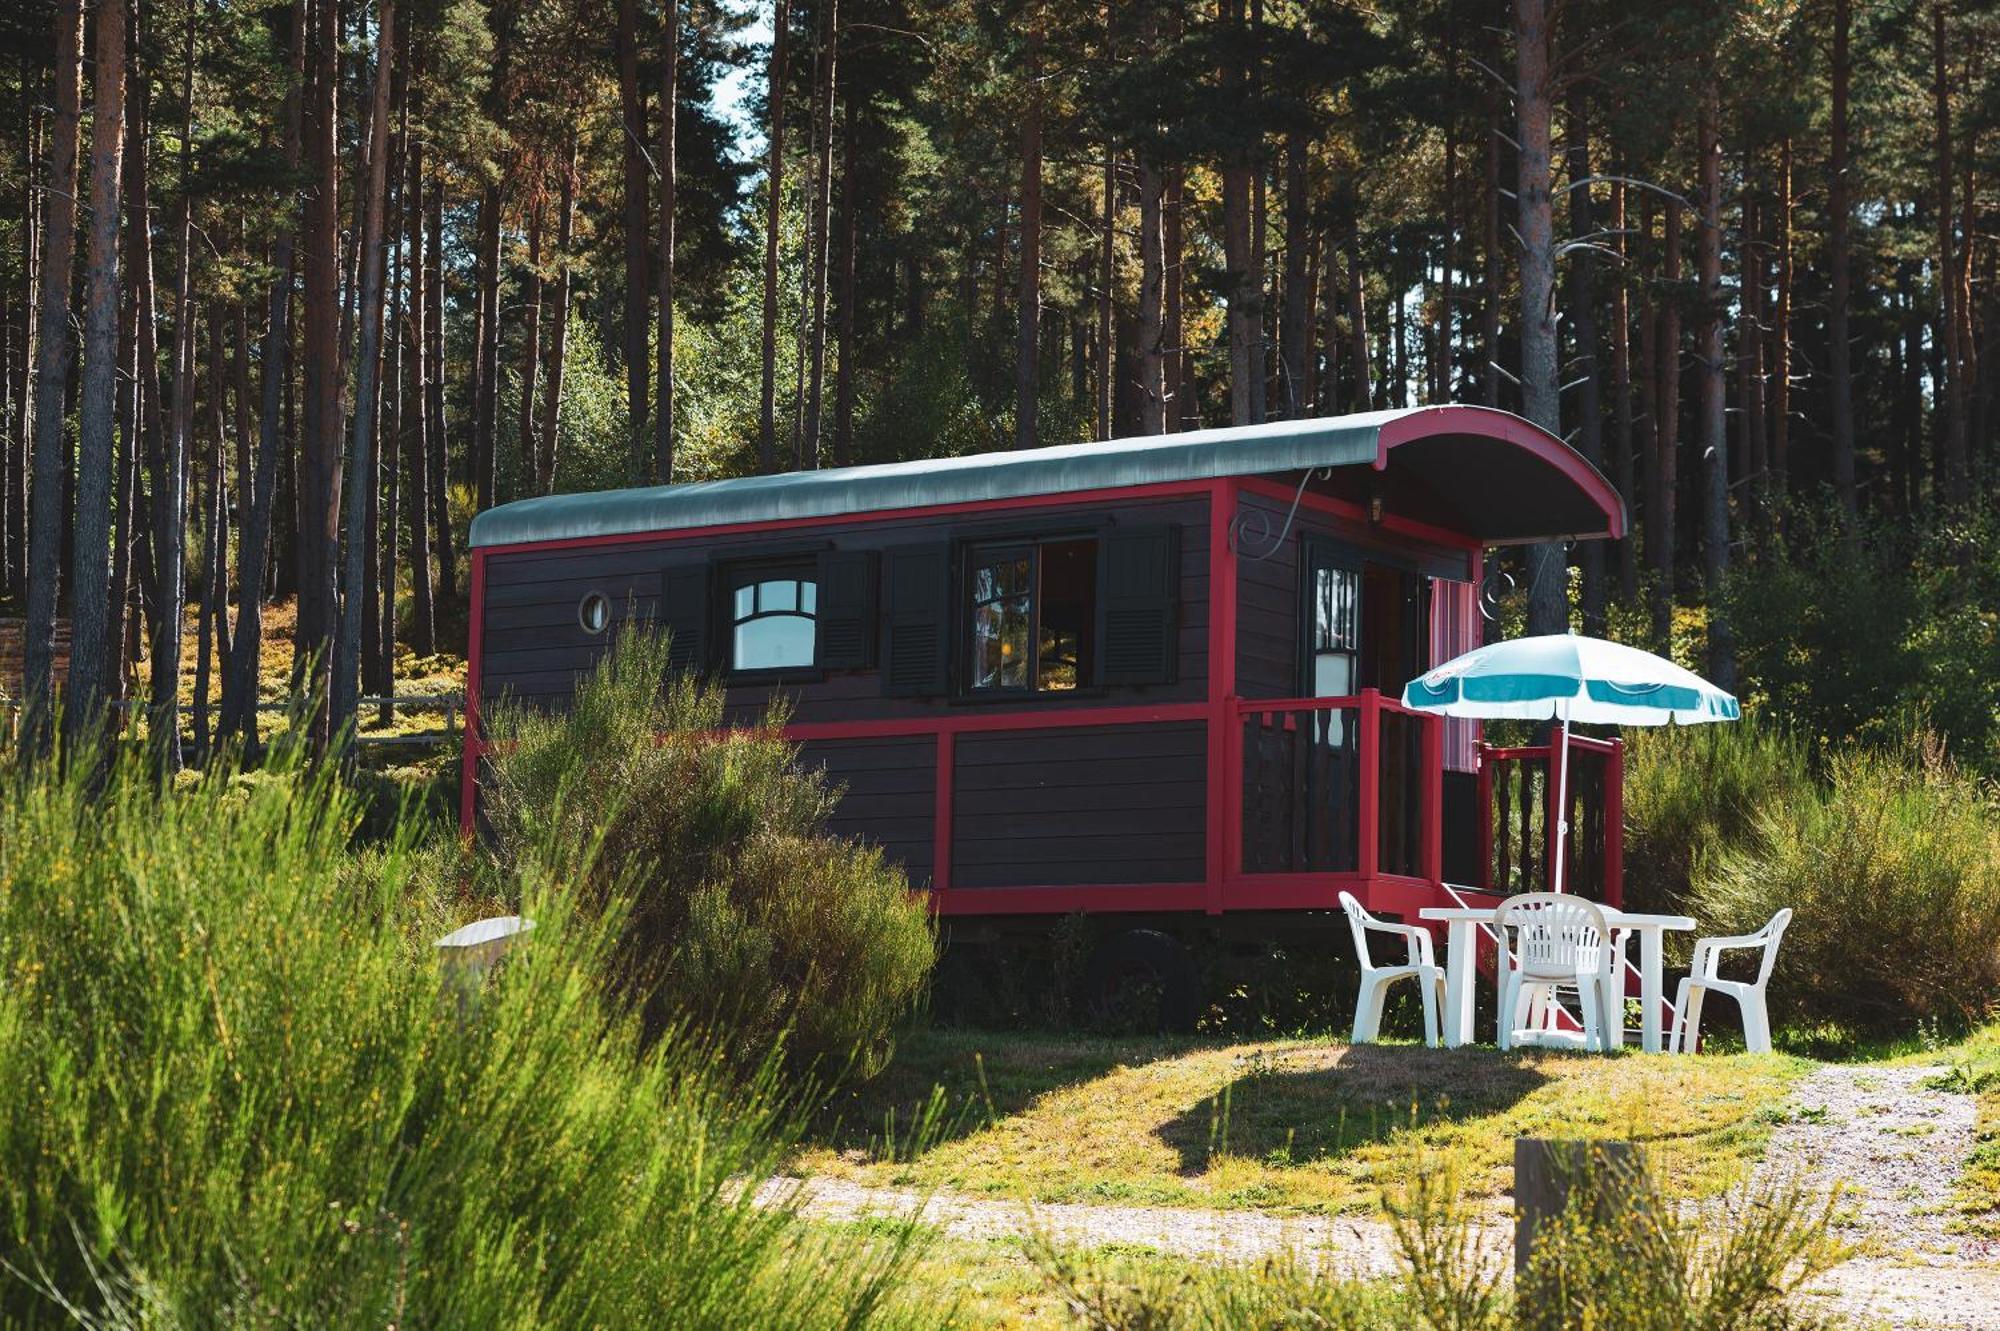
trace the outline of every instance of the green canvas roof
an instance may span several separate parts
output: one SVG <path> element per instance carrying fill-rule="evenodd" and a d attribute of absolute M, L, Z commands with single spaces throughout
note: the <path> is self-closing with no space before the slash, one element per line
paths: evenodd
<path fill-rule="evenodd" d="M 1423 488 L 1465 533 L 1494 543 L 1565 536 L 1621 536 L 1625 514 L 1613 487 L 1572 449 L 1517 416 L 1484 408 L 1453 406 L 1397 410 L 925 460 L 535 498 L 502 505 L 474 517 L 470 544 L 481 548 L 866 513 L 1240 476 L 1292 474 L 1309 469 L 1367 466 L 1394 473 Z"/>

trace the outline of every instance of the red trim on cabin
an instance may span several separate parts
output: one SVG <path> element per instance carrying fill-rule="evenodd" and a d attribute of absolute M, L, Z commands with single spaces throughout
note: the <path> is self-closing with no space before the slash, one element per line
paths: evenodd
<path fill-rule="evenodd" d="M 939 516 L 955 516 L 970 513 L 1067 506 L 1083 506 L 1106 501 L 1207 495 L 1215 481 L 1198 479 L 1049 494 L 838 514 L 613 534 L 557 540 L 513 543 L 476 547 L 486 553 L 546 552 L 624 544 L 688 540 L 725 534 L 744 534 L 871 522 L 897 522 Z"/>
<path fill-rule="evenodd" d="M 1049 915 L 1083 911 L 1109 913 L 1206 912 L 1212 886 L 1204 883 L 955 888 L 932 904 L 939 915 Z M 1440 903 L 1437 886 L 1420 878 L 1384 874 L 1371 880 L 1355 873 L 1304 873 L 1300 874 L 1236 874 L 1225 878 L 1229 910 L 1335 910 L 1342 890 L 1355 893 L 1367 907 L 1411 916 L 1422 907 Z"/>
<path fill-rule="evenodd" d="M 1624 505 L 1613 485 L 1577 452 L 1550 433 L 1513 414 L 1477 406 L 1448 405 L 1424 409 L 1388 420 L 1378 431 L 1375 471 L 1386 470 L 1391 450 L 1403 444 L 1443 434 L 1475 435 L 1500 440 L 1520 448 L 1552 467 L 1591 497 L 1606 517 L 1606 536 L 1620 540 L 1626 535 Z"/>
<path fill-rule="evenodd" d="M 786 738 L 801 741 L 883 738 L 1112 725 L 1127 725 L 1201 720 L 1208 715 L 1207 705 L 1199 702 L 1099 707 L 1042 708 L 1030 711 L 987 712 L 954 709 L 933 715 L 842 721 L 789 723 L 785 728 Z"/>
<path fill-rule="evenodd" d="M 485 579 L 485 550 L 476 548 L 471 551 L 470 598 L 466 694 L 464 701 L 464 719 L 460 808 L 461 834 L 469 839 L 473 834 L 476 814 L 476 791 L 477 767 L 482 746 L 478 734 Z"/>

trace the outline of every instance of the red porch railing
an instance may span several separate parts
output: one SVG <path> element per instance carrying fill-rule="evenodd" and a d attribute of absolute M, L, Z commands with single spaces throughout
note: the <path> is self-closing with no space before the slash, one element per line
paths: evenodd
<path fill-rule="evenodd" d="M 1406 708 L 1371 689 L 1347 697 L 1236 701 L 1240 815 L 1233 873 L 1243 875 L 1326 874 L 1367 879 L 1390 877 L 1440 882 L 1442 858 L 1442 724 L 1436 716 Z"/>
<path fill-rule="evenodd" d="M 1556 823 L 1556 795 L 1551 766 L 1554 743 L 1523 746 L 1479 745 L 1478 789 L 1480 889 L 1501 895 L 1548 890 Z M 1566 888 L 1618 908 L 1623 903 L 1622 818 L 1623 767 L 1622 742 L 1573 735 L 1569 736 L 1568 820 L 1563 881 Z"/>

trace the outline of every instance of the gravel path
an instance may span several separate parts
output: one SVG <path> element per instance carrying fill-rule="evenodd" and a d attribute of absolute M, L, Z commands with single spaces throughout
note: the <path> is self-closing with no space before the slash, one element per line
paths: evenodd
<path fill-rule="evenodd" d="M 1975 1108 L 1973 1097 L 1927 1086 L 1945 1068 L 1826 1065 L 1804 1078 L 1795 1089 L 1788 1120 L 1776 1129 L 1765 1156 L 1765 1177 L 1795 1168 L 1817 1189 L 1841 1184 L 1845 1193 L 1840 1208 L 1844 1233 L 1862 1248 L 1859 1256 L 1834 1272 L 1826 1284 L 1837 1305 L 1897 1328 L 1938 1327 L 2000 1328 L 2000 1245 L 1949 1232 L 1952 1189 L 1974 1144 Z"/>
<path fill-rule="evenodd" d="M 1759 1175 L 1766 1181 L 1794 1172 L 1817 1190 L 1843 1185 L 1842 1222 L 1862 1252 L 1826 1278 L 1820 1293 L 1868 1327 L 2000 1329 L 2000 1245 L 1948 1232 L 1951 1191 L 1974 1141 L 1974 1099 L 1926 1086 L 1942 1068 L 1826 1065 L 1797 1084 L 1786 1121 L 1775 1130 Z M 835 1220 L 914 1216 L 954 1239 L 987 1240 L 1041 1233 L 1066 1246 L 1133 1244 L 1190 1259 L 1247 1262 L 1289 1251 L 1307 1256 L 1351 1277 L 1387 1275 L 1398 1265 L 1393 1237 L 1386 1223 L 1370 1218 L 1279 1217 L 1252 1211 L 1063 1203 L 1039 1205 L 822 1178 L 778 1178 L 758 1190 L 760 1205 L 794 1204 L 806 1215 Z M 1513 1240 L 1510 1221 L 1486 1226 L 1481 1243 L 1498 1258 Z"/>
<path fill-rule="evenodd" d="M 1019 1237 L 1038 1231 L 1064 1246 L 1142 1245 L 1168 1255 L 1212 1261 L 1249 1262 L 1289 1251 L 1311 1256 L 1354 1277 L 1387 1276 L 1397 1264 L 1393 1237 L 1387 1224 L 1371 1218 L 1338 1219 L 1274 1216 L 1254 1211 L 1081 1204 L 1032 1204 L 894 1187 L 876 1187 L 830 1178 L 778 1178 L 766 1183 L 758 1192 L 759 1204 L 773 1205 L 795 1200 L 803 1214 L 823 1219 L 856 1220 L 880 1216 L 916 1218 L 953 1238 L 976 1240 Z M 1493 1235 L 1499 1241 L 1511 1241 L 1511 1226 Z"/>

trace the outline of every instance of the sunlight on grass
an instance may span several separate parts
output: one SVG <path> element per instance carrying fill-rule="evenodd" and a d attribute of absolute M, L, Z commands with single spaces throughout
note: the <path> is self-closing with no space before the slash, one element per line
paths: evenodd
<path fill-rule="evenodd" d="M 1725 1189 L 1760 1152 L 1791 1083 L 1808 1065 L 1786 1057 L 1602 1058 L 1539 1052 L 1447 1051 L 1301 1040 L 1219 1046 L 1183 1040 L 1108 1040 L 935 1031 L 909 1041 L 888 1078 L 843 1107 L 843 1120 L 798 1161 L 799 1167 L 867 1182 L 946 1187 L 975 1194 L 1041 1201 L 1172 1205 L 1337 1213 L 1370 1209 L 1381 1187 L 1406 1180 L 1421 1155 L 1463 1153 L 1473 1196 L 1497 1199 L 1508 1184 L 1515 1136 L 1608 1137 L 1644 1142 L 1669 1186 L 1681 1195 L 1712 1196 Z M 934 1084 L 957 1113 L 955 1127 L 915 1156 L 880 1149 L 895 1123 L 907 1124 Z"/>

